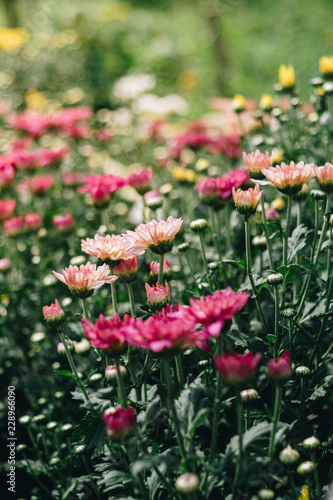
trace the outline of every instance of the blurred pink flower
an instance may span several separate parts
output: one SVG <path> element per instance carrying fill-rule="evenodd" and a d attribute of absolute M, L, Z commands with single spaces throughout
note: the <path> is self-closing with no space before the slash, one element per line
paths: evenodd
<path fill-rule="evenodd" d="M 332 193 L 333 191 L 333 166 L 331 163 L 327 162 L 324 166 L 318 167 L 314 165 L 313 167 L 314 173 L 320 184 L 322 190 L 326 193 Z"/>
<path fill-rule="evenodd" d="M 162 220 L 158 222 L 153 220 L 145 224 L 141 224 L 133 231 L 127 231 L 124 236 L 124 240 L 128 254 L 130 254 L 138 256 L 144 253 L 145 250 L 149 249 L 155 253 L 162 254 L 169 252 L 172 248 L 174 239 L 181 227 L 183 222 L 181 218 L 174 218 L 170 215 L 166 221 Z"/>
<path fill-rule="evenodd" d="M 265 212 L 267 220 L 273 220 L 271 221 L 277 220 L 280 216 L 279 212 L 273 208 L 269 208 L 265 209 Z"/>
<path fill-rule="evenodd" d="M 246 354 L 241 355 L 236 352 L 233 356 L 229 353 L 225 353 L 221 356 L 214 356 L 214 363 L 220 377 L 229 385 L 238 390 L 246 387 L 247 388 L 250 383 L 258 364 L 262 356 L 259 353 L 255 354 L 249 352 Z"/>
<path fill-rule="evenodd" d="M 74 228 L 75 224 L 74 218 L 73 218 L 71 214 L 68 213 L 64 215 L 56 215 L 52 217 L 52 222 L 54 226 L 57 230 L 61 232 L 65 232 L 69 231 Z"/>
<path fill-rule="evenodd" d="M 111 141 L 114 136 L 114 134 L 112 130 L 111 129 L 103 128 L 101 129 L 95 130 L 94 135 L 95 140 L 102 143 Z"/>
<path fill-rule="evenodd" d="M 12 165 L 8 164 L 2 164 L 4 165 L 0 165 L 0 188 L 3 187 L 9 186 L 13 183 L 15 176 L 15 169 Z"/>
<path fill-rule="evenodd" d="M 271 167 L 267 169 L 263 167 L 262 172 L 264 175 L 271 183 L 274 186 L 284 194 L 288 195 L 292 195 L 301 190 L 304 183 L 305 183 L 314 176 L 314 164 L 304 164 L 304 162 L 300 162 L 296 164 L 292 162 L 288 165 L 282 162 L 281 166 Z"/>
<path fill-rule="evenodd" d="M 54 182 L 54 176 L 51 174 L 47 174 L 45 175 L 37 176 L 26 179 L 20 183 L 17 187 L 17 192 L 27 192 L 31 191 L 37 195 L 41 195 L 45 193 L 53 186 Z"/>
<path fill-rule="evenodd" d="M 121 177 L 109 174 L 98 176 L 92 174 L 82 179 L 85 186 L 78 188 L 78 192 L 83 193 L 88 193 L 92 201 L 97 205 L 102 206 L 106 206 L 111 198 L 111 194 L 118 190 L 120 188 L 126 185 L 126 180 Z"/>
<path fill-rule="evenodd" d="M 76 187 L 82 184 L 83 184 L 83 180 L 85 176 L 82 172 L 63 172 L 61 176 L 62 183 L 66 186 Z"/>
<path fill-rule="evenodd" d="M 105 264 L 97 268 L 96 264 L 92 264 L 89 262 L 84 265 L 82 264 L 79 269 L 77 266 L 70 266 L 62 270 L 62 274 L 52 271 L 55 277 L 67 285 L 70 291 L 75 297 L 86 298 L 92 294 L 94 290 L 99 288 L 107 283 L 110 284 L 117 280 L 117 277 L 109 274 L 110 272 L 109 266 Z"/>
<path fill-rule="evenodd" d="M 292 372 L 292 365 L 290 356 L 289 352 L 285 350 L 282 356 L 279 358 L 269 360 L 266 364 L 266 372 L 273 382 L 279 384 L 283 384 L 291 378 Z"/>
<path fill-rule="evenodd" d="M 22 216 L 20 216 L 9 219 L 3 221 L 3 227 L 4 233 L 8 236 L 15 236 L 20 233 L 22 232 L 23 226 L 23 220 L 24 220 Z"/>
<path fill-rule="evenodd" d="M 106 429 L 106 433 L 110 436 L 115 439 L 120 439 L 127 435 L 134 429 L 136 420 L 135 410 L 131 407 L 124 408 L 120 407 L 111 407 L 106 409 L 103 413 L 103 419 Z"/>
<path fill-rule="evenodd" d="M 30 231 L 34 231 L 38 229 L 42 226 L 43 222 L 42 219 L 39 214 L 31 212 L 24 216 L 24 224 L 27 230 Z"/>
<path fill-rule="evenodd" d="M 11 267 L 11 260 L 7 257 L 0 259 L 0 272 L 4 272 L 10 269 Z"/>
<path fill-rule="evenodd" d="M 0 220 L 6 219 L 10 217 L 11 217 L 15 210 L 16 206 L 16 200 L 14 199 L 0 199 Z"/>
<path fill-rule="evenodd" d="M 126 259 L 122 259 L 119 264 L 116 265 L 113 270 L 114 274 L 118 277 L 119 281 L 128 283 L 136 280 L 137 274 L 137 257 L 136 256 Z"/>
<path fill-rule="evenodd" d="M 232 320 L 236 313 L 244 307 L 249 297 L 249 293 L 239 291 L 235 292 L 228 286 L 225 291 L 219 290 L 213 294 L 199 299 L 190 299 L 190 306 L 187 310 L 187 313 L 193 316 L 196 323 L 200 323 L 204 325 L 205 331 L 210 335 L 215 337 L 219 336 L 227 320 Z"/>
<path fill-rule="evenodd" d="M 82 323 L 85 335 L 89 340 L 92 346 L 98 349 L 105 350 L 112 356 L 119 356 L 125 352 L 127 348 L 127 344 L 124 336 L 121 332 L 122 328 L 132 324 L 134 320 L 126 314 L 122 321 L 118 314 L 116 313 L 114 317 L 107 319 L 101 314 L 98 319 L 94 324 L 85 318 L 82 318 Z"/>
<path fill-rule="evenodd" d="M 157 279 L 158 278 L 159 268 L 159 262 L 157 261 L 152 261 L 150 264 L 150 275 L 153 279 Z M 163 268 L 163 279 L 169 278 L 171 274 L 171 270 L 170 265 L 167 259 L 165 258 L 164 257 Z"/>
<path fill-rule="evenodd" d="M 153 170 L 151 166 L 146 169 L 142 169 L 138 171 L 134 171 L 130 173 L 127 179 L 128 185 L 129 185 L 137 190 L 139 194 L 143 195 L 143 194 L 151 189 L 151 183 L 153 176 Z"/>

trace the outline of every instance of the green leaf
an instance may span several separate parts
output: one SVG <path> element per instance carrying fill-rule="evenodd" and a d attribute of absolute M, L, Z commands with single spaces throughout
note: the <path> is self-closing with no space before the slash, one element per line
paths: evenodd
<path fill-rule="evenodd" d="M 277 337 L 275 335 L 269 334 L 265 337 L 271 342 L 274 343 L 278 342 L 277 341 Z"/>
<path fill-rule="evenodd" d="M 221 261 L 221 263 L 228 264 L 232 266 L 233 267 L 242 269 L 246 269 L 246 266 L 245 261 L 241 260 L 238 261 L 230 259 L 225 259 Z"/>
<path fill-rule="evenodd" d="M 308 399 L 309 400 L 313 401 L 319 398 L 324 397 L 327 395 L 327 390 L 325 390 L 333 385 L 333 375 L 329 375 L 324 378 L 322 383 L 315 386 L 314 390 L 311 395 Z"/>
<path fill-rule="evenodd" d="M 189 387 L 182 391 L 179 398 L 176 402 L 177 413 L 178 413 L 180 424 L 185 434 L 193 436 L 197 427 L 210 410 L 211 406 L 211 401 L 208 395 L 207 388 L 199 381 L 194 381 Z"/>
<path fill-rule="evenodd" d="M 305 271 L 305 267 L 295 264 L 290 264 L 286 266 L 281 266 L 276 270 L 284 276 L 284 284 L 290 281 L 292 282 L 300 280 Z"/>
<path fill-rule="evenodd" d="M 307 245 L 306 237 L 307 237 L 309 233 L 309 229 L 305 225 L 301 224 L 295 228 L 288 240 L 288 261 L 292 261 L 297 254 Z"/>
<path fill-rule="evenodd" d="M 75 377 L 70 371 L 66 370 L 55 370 L 55 374 L 56 373 L 60 375 L 64 376 L 68 378 L 70 378 L 75 381 L 76 380 Z"/>

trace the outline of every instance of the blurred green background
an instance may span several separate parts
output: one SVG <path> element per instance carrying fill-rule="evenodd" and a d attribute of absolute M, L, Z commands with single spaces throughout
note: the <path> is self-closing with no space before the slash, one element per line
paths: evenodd
<path fill-rule="evenodd" d="M 281 63 L 295 65 L 297 85 L 303 100 L 310 96 L 309 80 L 318 75 L 318 57 L 332 54 L 333 34 L 331 23 L 333 15 L 333 2 L 329 0 L 254 0 L 134 0 L 130 1 L 82 0 L 0 0 L 0 27 L 17 26 L 27 29 L 29 40 L 18 49 L 11 52 L 4 50 L 2 40 L 8 35 L 0 29 L 0 99 L 11 98 L 15 107 L 23 104 L 25 90 L 35 89 L 66 104 L 90 104 L 96 109 L 117 105 L 110 92 L 115 81 L 123 75 L 146 73 L 155 75 L 157 82 L 154 93 L 161 96 L 170 93 L 178 93 L 190 101 L 190 115 L 194 117 L 206 110 L 209 98 L 220 96 L 233 96 L 236 92 L 259 100 L 262 93 L 271 93 Z M 69 89 L 78 88 L 84 92 L 68 93 Z"/>

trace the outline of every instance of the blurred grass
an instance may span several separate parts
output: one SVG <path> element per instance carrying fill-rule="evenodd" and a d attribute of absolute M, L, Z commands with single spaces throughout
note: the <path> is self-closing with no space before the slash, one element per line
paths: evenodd
<path fill-rule="evenodd" d="M 207 0 L 161 1 L 135 0 L 128 2 L 97 0 L 93 3 L 89 0 L 38 0 L 20 0 L 18 4 L 21 23 L 31 33 L 32 39 L 41 32 L 54 33 L 67 29 L 74 29 L 80 36 L 80 45 L 76 52 L 76 69 L 70 72 L 69 81 L 60 69 L 73 60 L 73 52 L 66 53 L 66 48 L 60 48 L 57 53 L 48 53 L 44 59 L 38 53 L 34 62 L 34 74 L 40 64 L 40 77 L 28 75 L 23 85 L 30 89 L 32 82 L 39 90 L 52 92 L 52 78 L 46 78 L 46 73 L 52 73 L 58 64 L 62 80 L 57 82 L 61 91 L 80 84 L 89 95 L 96 108 L 107 104 L 113 82 L 124 74 L 146 72 L 155 74 L 158 82 L 156 92 L 160 95 L 173 92 L 180 93 L 191 101 L 191 114 L 197 116 L 207 109 L 207 102 L 209 98 L 221 95 L 218 77 L 219 69 L 224 80 L 223 95 L 230 96 L 239 93 L 259 99 L 262 93 L 270 93 L 277 79 L 278 67 L 282 63 L 295 65 L 297 85 L 304 100 L 310 95 L 309 79 L 318 75 L 318 57 L 333 54 L 333 34 L 331 28 L 333 4 L 330 0 L 280 0 L 276 3 L 269 0 Z M 219 14 L 218 24 L 225 60 L 221 61 L 214 51 L 213 39 L 216 35 L 211 30 L 206 14 L 212 9 Z M 3 9 L 0 13 L 0 21 L 3 26 L 5 19 Z"/>

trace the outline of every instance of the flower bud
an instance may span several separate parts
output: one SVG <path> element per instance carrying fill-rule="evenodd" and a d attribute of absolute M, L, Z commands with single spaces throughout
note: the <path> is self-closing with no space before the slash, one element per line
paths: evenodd
<path fill-rule="evenodd" d="M 272 110 L 274 103 L 274 99 L 271 95 L 267 94 L 263 94 L 261 97 L 259 104 L 259 108 L 263 110 L 268 112 Z"/>
<path fill-rule="evenodd" d="M 279 455 L 279 458 L 282 463 L 286 465 L 290 465 L 296 463 L 299 459 L 299 453 L 289 445 L 281 451 Z"/>
<path fill-rule="evenodd" d="M 291 308 L 287 308 L 287 309 L 282 310 L 280 314 L 284 317 L 288 319 L 292 319 L 296 316 L 296 312 L 295 310 Z"/>
<path fill-rule="evenodd" d="M 79 445 L 74 448 L 74 454 L 79 455 L 83 453 L 84 453 L 85 449 L 86 449 L 86 445 Z"/>
<path fill-rule="evenodd" d="M 255 401 L 259 398 L 259 396 L 258 392 L 254 389 L 250 388 L 250 389 L 241 390 L 240 395 L 244 404 L 249 406 Z"/>
<path fill-rule="evenodd" d="M 72 431 L 73 427 L 72 424 L 68 423 L 61 426 L 61 430 L 64 434 L 68 434 Z"/>
<path fill-rule="evenodd" d="M 315 436 L 311 436 L 311 437 L 304 439 L 302 444 L 305 449 L 309 449 L 311 450 L 319 448 L 320 442 Z"/>
<path fill-rule="evenodd" d="M 170 289 L 167 281 L 164 286 L 158 283 L 156 285 L 151 287 L 146 282 L 145 284 L 147 299 L 149 306 L 154 310 L 161 310 L 168 304 L 170 304 L 171 300 L 170 293 Z"/>
<path fill-rule="evenodd" d="M 332 95 L 333 93 L 333 82 L 325 82 L 323 85 L 323 90 L 325 95 Z"/>
<path fill-rule="evenodd" d="M 60 232 L 67 232 L 71 231 L 74 227 L 75 226 L 75 222 L 72 216 L 68 213 L 64 215 L 56 215 L 52 217 L 52 222 L 55 228 Z"/>
<path fill-rule="evenodd" d="M 90 382 L 99 382 L 103 377 L 104 376 L 100 373 L 94 373 L 94 374 L 90 376 L 89 381 Z"/>
<path fill-rule="evenodd" d="M 58 423 L 54 421 L 51 421 L 46 424 L 46 428 L 49 430 L 53 430 L 56 426 L 57 428 Z"/>
<path fill-rule="evenodd" d="M 195 169 L 199 172 L 201 172 L 206 171 L 209 167 L 209 162 L 208 160 L 204 158 L 199 158 L 195 165 Z"/>
<path fill-rule="evenodd" d="M 153 210 L 154 210 L 163 206 L 163 200 L 158 190 L 151 190 L 153 191 L 148 191 L 144 196 L 144 202 L 147 207 Z"/>
<path fill-rule="evenodd" d="M 46 419 L 46 416 L 43 414 L 37 414 L 39 415 L 35 415 L 32 419 L 32 422 L 38 425 L 43 423 Z"/>
<path fill-rule="evenodd" d="M 116 365 L 108 365 L 105 369 L 105 378 L 109 381 L 113 381 L 117 379 L 117 372 Z M 119 370 L 121 377 L 125 378 L 127 375 L 127 371 L 125 367 L 126 366 L 120 365 L 119 368 Z"/>
<path fill-rule="evenodd" d="M 302 189 L 293 195 L 293 199 L 297 201 L 303 201 L 307 198 L 309 193 L 309 189 L 307 185 L 305 184 L 303 184 Z"/>
<path fill-rule="evenodd" d="M 292 366 L 290 356 L 288 351 L 285 351 L 283 355 L 279 358 L 269 360 L 266 364 L 266 372 L 273 382 L 277 384 L 282 385 L 291 378 L 292 370 Z"/>
<path fill-rule="evenodd" d="M 264 247 L 266 247 L 267 243 L 266 237 L 263 235 L 259 235 L 261 236 L 255 236 L 252 241 L 253 246 Z"/>
<path fill-rule="evenodd" d="M 166 196 L 171 195 L 169 194 L 173 191 L 173 187 L 172 183 L 167 183 L 160 186 L 159 190 L 161 195 Z"/>
<path fill-rule="evenodd" d="M 291 65 L 288 66 L 284 65 L 280 65 L 279 70 L 279 83 L 282 87 L 283 90 L 288 91 L 292 90 L 295 84 L 295 74 L 294 67 Z"/>
<path fill-rule="evenodd" d="M 159 269 L 159 262 L 157 261 L 152 261 L 150 265 L 150 277 L 154 279 L 158 279 Z M 164 257 L 163 268 L 163 280 L 165 280 L 170 277 L 171 273 L 171 270 L 170 265 L 167 259 L 165 258 Z"/>
<path fill-rule="evenodd" d="M 129 259 L 121 260 L 119 264 L 115 266 L 113 271 L 114 275 L 118 276 L 119 281 L 122 282 L 129 283 L 135 281 L 137 277 L 137 257 L 135 256 Z"/>
<path fill-rule="evenodd" d="M 124 408 L 120 407 L 111 407 L 107 409 L 103 412 L 103 418 L 106 429 L 106 433 L 110 436 L 116 439 L 119 439 L 125 436 L 131 432 L 135 426 L 135 422 L 136 418 L 134 409 L 132 407 Z"/>
<path fill-rule="evenodd" d="M 76 353 L 83 353 L 89 351 L 91 347 L 90 343 L 86 338 L 82 338 L 82 340 L 78 342 L 74 342 L 74 348 Z"/>
<path fill-rule="evenodd" d="M 55 299 L 55 304 L 51 304 L 50 306 L 44 306 L 43 309 L 43 313 L 45 321 L 51 326 L 59 326 L 64 323 L 65 319 L 65 314 L 60 305 L 57 299 Z"/>
<path fill-rule="evenodd" d="M 260 500 L 270 500 L 274 499 L 275 495 L 275 493 L 271 490 L 265 489 L 263 489 L 259 491 L 258 496 Z"/>
<path fill-rule="evenodd" d="M 306 462 L 302 462 L 297 468 L 297 473 L 301 475 L 308 475 L 312 473 L 313 472 L 315 468 L 315 464 L 311 461 L 304 461 Z"/>
<path fill-rule="evenodd" d="M 312 198 L 318 201 L 326 199 L 326 194 L 322 191 L 315 189 L 316 190 L 311 190 L 310 195 Z"/>
<path fill-rule="evenodd" d="M 271 202 L 271 207 L 277 210 L 278 211 L 282 211 L 284 208 L 285 204 L 283 199 L 281 198 L 277 198 Z M 274 158 L 274 163 L 280 163 L 276 161 L 275 156 Z"/>
<path fill-rule="evenodd" d="M 273 273 L 275 274 L 270 274 L 267 278 L 267 283 L 272 286 L 277 286 L 283 283 L 284 278 L 282 274 L 280 273 Z"/>
<path fill-rule="evenodd" d="M 7 257 L 0 259 L 0 272 L 4 272 L 8 271 L 11 267 L 11 260 Z"/>
<path fill-rule="evenodd" d="M 61 341 L 57 346 L 57 350 L 58 354 L 64 355 L 66 354 L 66 350 L 64 345 Z M 72 340 L 68 339 L 66 339 L 67 346 L 70 350 L 74 350 L 74 343 Z"/>
<path fill-rule="evenodd" d="M 212 262 L 208 264 L 208 269 L 212 271 L 216 271 L 221 267 L 221 263 L 219 262 Z"/>
<path fill-rule="evenodd" d="M 295 369 L 295 371 L 296 375 L 303 378 L 308 377 L 311 373 L 311 369 L 305 366 L 300 366 Z"/>
<path fill-rule="evenodd" d="M 198 234 L 204 232 L 208 226 L 208 222 L 204 219 L 199 219 L 192 221 L 190 224 L 190 228 L 194 233 Z"/>
<path fill-rule="evenodd" d="M 31 421 L 31 417 L 28 415 L 24 415 L 19 418 L 19 423 L 22 425 L 26 425 L 30 423 Z"/>
<path fill-rule="evenodd" d="M 177 251 L 180 253 L 185 253 L 189 248 L 189 244 L 186 242 L 183 243 L 179 245 L 178 244 Z"/>
<path fill-rule="evenodd" d="M 246 100 L 243 95 L 239 94 L 235 94 L 232 100 L 232 107 L 235 113 L 240 113 L 245 110 L 246 102 Z"/>
<path fill-rule="evenodd" d="M 176 489 L 182 493 L 186 494 L 186 495 L 191 493 L 197 490 L 199 486 L 199 480 L 197 475 L 193 473 L 184 473 L 176 479 L 175 484 Z"/>

